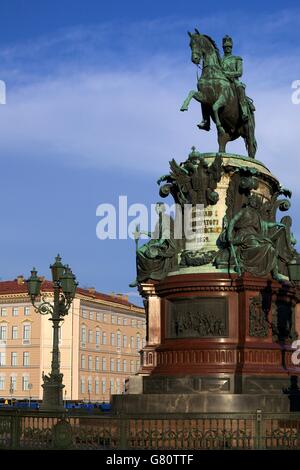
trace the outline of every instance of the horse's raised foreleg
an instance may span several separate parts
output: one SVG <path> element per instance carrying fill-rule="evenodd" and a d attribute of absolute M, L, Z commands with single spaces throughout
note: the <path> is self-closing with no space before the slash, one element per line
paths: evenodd
<path fill-rule="evenodd" d="M 180 109 L 180 111 L 187 111 L 191 100 L 197 95 L 198 95 L 198 92 L 194 90 L 191 90 L 188 95 L 186 99 L 184 101 Z"/>

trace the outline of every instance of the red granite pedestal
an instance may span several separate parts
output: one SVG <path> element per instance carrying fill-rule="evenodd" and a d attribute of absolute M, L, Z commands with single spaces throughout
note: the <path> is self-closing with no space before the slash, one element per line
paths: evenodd
<path fill-rule="evenodd" d="M 127 402 L 117 399 L 118 405 L 131 412 L 138 402 L 144 410 L 150 407 L 165 411 L 169 403 L 170 411 L 178 410 L 201 411 L 252 411 L 258 407 L 275 411 L 289 411 L 288 395 L 284 391 L 296 383 L 300 370 L 292 361 L 292 343 L 297 337 L 297 291 L 286 283 L 281 284 L 269 278 L 256 278 L 248 275 L 238 278 L 236 274 L 228 274 L 219 272 L 170 275 L 161 282 L 141 284 L 141 293 L 146 300 L 148 319 L 148 342 L 142 353 L 141 368 L 138 375 L 129 381 Z"/>

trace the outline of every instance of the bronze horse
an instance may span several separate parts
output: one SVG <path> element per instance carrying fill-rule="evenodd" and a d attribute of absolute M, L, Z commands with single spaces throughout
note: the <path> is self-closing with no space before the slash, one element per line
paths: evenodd
<path fill-rule="evenodd" d="M 190 45 L 192 52 L 192 62 L 198 66 L 202 60 L 202 73 L 197 85 L 198 91 L 190 91 L 181 108 L 181 111 L 186 111 L 192 98 L 201 103 L 203 116 L 204 118 L 211 117 L 215 123 L 217 128 L 219 148 L 219 152 L 225 152 L 227 142 L 235 140 L 240 137 L 243 137 L 249 157 L 254 158 L 256 153 L 257 145 L 255 137 L 255 123 L 253 111 L 248 101 L 249 114 L 249 118 L 247 122 L 242 121 L 239 102 L 235 86 L 225 75 L 222 68 L 220 53 L 215 43 L 209 36 L 200 34 L 196 29 L 195 35 L 189 32 L 190 40 Z"/>

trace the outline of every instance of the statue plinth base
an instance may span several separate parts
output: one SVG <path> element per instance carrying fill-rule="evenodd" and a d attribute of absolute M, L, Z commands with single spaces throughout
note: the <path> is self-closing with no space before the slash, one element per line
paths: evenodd
<path fill-rule="evenodd" d="M 285 395 L 281 396 L 262 394 L 224 394 L 206 393 L 196 394 L 180 393 L 174 394 L 159 393 L 155 394 L 141 394 L 113 395 L 112 400 L 112 408 L 116 411 L 127 414 L 140 414 L 148 413 L 164 415 L 168 413 L 235 413 L 255 413 L 258 409 L 265 412 L 282 413 L 290 412 L 290 402 L 289 397 Z"/>
<path fill-rule="evenodd" d="M 51 381 L 44 380 L 44 383 L 42 384 L 43 392 L 43 400 L 40 409 L 47 411 L 64 411 L 63 396 L 63 391 L 64 385 L 60 381 L 50 380 Z"/>
<path fill-rule="evenodd" d="M 246 274 L 240 278 L 235 274 L 217 273 L 172 275 L 157 283 L 146 283 L 141 285 L 141 292 L 148 300 L 148 342 L 142 353 L 141 368 L 138 375 L 129 381 L 128 397 L 114 397 L 114 406 L 130 409 L 140 403 L 141 411 L 164 411 L 168 410 L 179 411 L 254 411 L 258 409 L 283 412 L 289 410 L 289 396 L 283 391 L 291 386 L 291 381 L 300 375 L 300 369 L 292 363 L 291 343 L 296 338 L 295 327 L 297 292 L 287 284 L 281 284 L 269 278 L 256 278 Z"/>

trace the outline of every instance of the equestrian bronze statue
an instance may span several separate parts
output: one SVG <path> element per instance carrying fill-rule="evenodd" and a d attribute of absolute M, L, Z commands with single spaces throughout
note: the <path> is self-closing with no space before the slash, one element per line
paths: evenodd
<path fill-rule="evenodd" d="M 223 45 L 224 55 L 222 59 L 214 41 L 209 36 L 201 34 L 196 29 L 194 34 L 189 32 L 193 63 L 200 67 L 202 64 L 202 72 L 197 84 L 197 91 L 190 91 L 182 106 L 180 111 L 186 111 L 192 98 L 201 103 L 203 119 L 197 128 L 210 131 L 210 118 L 215 122 L 218 134 L 219 152 L 225 152 L 227 142 L 243 137 L 249 157 L 255 158 L 257 147 L 255 136 L 255 123 L 254 114 L 255 108 L 251 99 L 246 96 L 244 84 L 239 80 L 243 72 L 241 57 L 232 55 L 233 40 L 228 36 L 223 37 Z"/>

